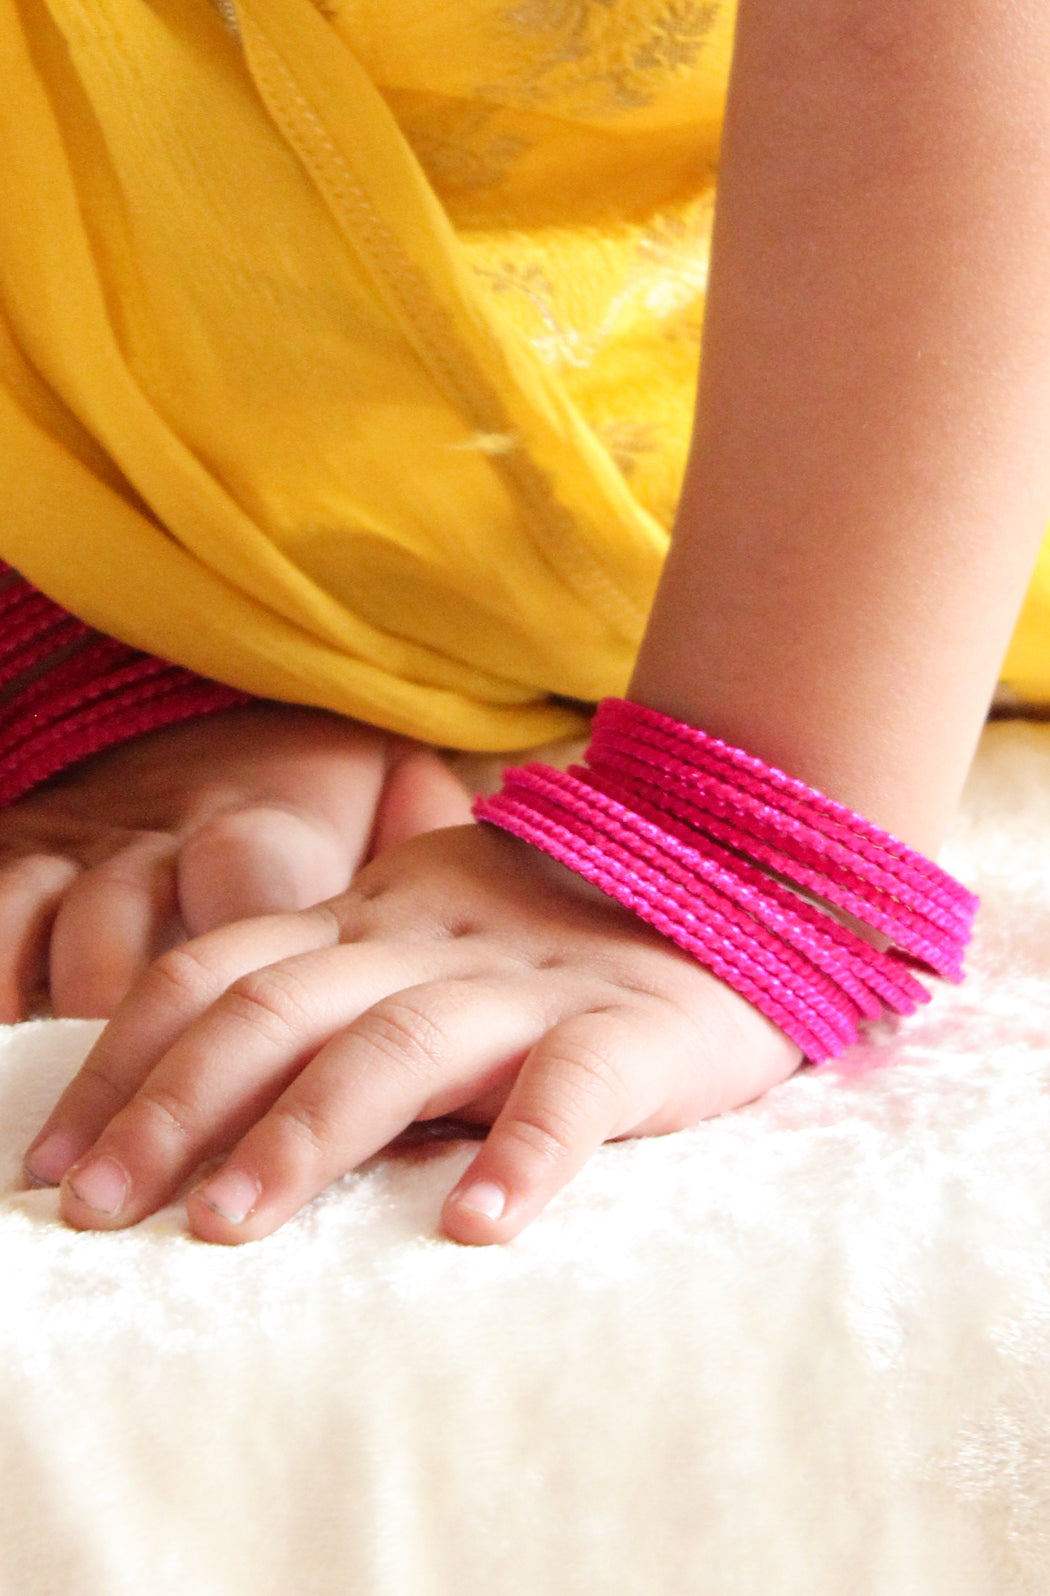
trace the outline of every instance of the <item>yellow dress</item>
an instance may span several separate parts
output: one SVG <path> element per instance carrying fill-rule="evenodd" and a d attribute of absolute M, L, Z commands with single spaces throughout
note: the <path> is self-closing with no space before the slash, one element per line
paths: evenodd
<path fill-rule="evenodd" d="M 88 623 L 131 644 L 260 695 L 320 705 L 447 746 L 485 750 L 523 747 L 577 728 L 572 702 L 624 691 L 658 574 L 682 474 L 692 412 L 719 135 L 734 17 L 725 0 L 213 0 L 0 0 L 0 556 Z M 1006 680 L 1030 697 L 1050 695 L 1050 562 L 1043 562 L 1005 669 Z"/>

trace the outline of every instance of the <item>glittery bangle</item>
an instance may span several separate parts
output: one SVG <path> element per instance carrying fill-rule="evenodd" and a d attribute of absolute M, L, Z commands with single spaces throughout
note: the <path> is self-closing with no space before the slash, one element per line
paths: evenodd
<path fill-rule="evenodd" d="M 80 760 L 148 732 L 252 701 L 249 695 L 97 634 L 0 562 L 0 577 L 14 578 L 0 593 L 0 781 L 0 807 L 7 807 L 37 786 Z"/>
<path fill-rule="evenodd" d="M 597 885 L 706 965 L 783 1029 L 812 1061 L 836 1055 L 856 1038 L 858 1025 L 883 1010 L 909 1014 L 930 996 L 908 967 L 912 964 L 958 981 L 977 899 L 936 865 L 824 795 L 741 751 L 638 705 L 611 699 L 600 705 L 585 765 L 562 771 L 538 765 L 506 770 L 502 791 L 475 804 L 475 814 L 537 846 Z M 884 953 L 795 890 L 797 885 L 890 935 L 896 946 Z"/>
<path fill-rule="evenodd" d="M 676 819 L 842 909 L 891 938 L 895 945 L 915 956 L 935 973 L 951 980 L 958 975 L 962 924 L 942 926 L 916 906 L 916 894 L 901 886 L 899 895 L 867 881 L 834 858 L 827 859 L 822 869 L 804 839 L 786 832 L 773 845 L 765 841 L 761 830 L 742 823 L 731 809 L 697 800 L 685 801 L 672 788 L 662 787 L 659 807 L 664 815 Z M 616 764 L 603 762 L 589 776 L 626 802 L 652 802 L 651 789 L 629 779 L 616 779 Z"/>
<path fill-rule="evenodd" d="M 660 783 L 669 775 L 680 777 L 688 771 L 708 772 L 727 780 L 744 800 L 745 794 L 766 802 L 772 812 L 807 824 L 830 840 L 840 839 L 853 849 L 856 860 L 866 859 L 907 880 L 923 882 L 931 900 L 972 919 L 976 901 L 970 892 L 935 863 L 833 799 L 741 749 L 651 709 L 626 700 L 606 699 L 598 706 L 587 763 L 596 767 L 609 747 L 647 747 L 656 751 L 655 776 Z"/>

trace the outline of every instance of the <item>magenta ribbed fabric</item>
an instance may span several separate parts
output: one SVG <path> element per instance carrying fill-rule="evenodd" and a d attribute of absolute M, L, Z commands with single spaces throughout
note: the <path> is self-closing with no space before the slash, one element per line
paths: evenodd
<path fill-rule="evenodd" d="M 10 700 L 0 705 L 0 808 L 8 805 L 79 760 L 146 732 L 252 701 L 251 696 L 97 634 L 20 577 L 0 594 L 0 691 L 14 688 Z M 0 575 L 14 574 L 0 562 Z M 14 684 L 27 677 L 21 690 Z"/>
<path fill-rule="evenodd" d="M 584 764 L 563 772 L 539 764 L 506 770 L 501 792 L 474 805 L 476 815 L 530 842 L 593 882 L 705 964 L 791 1036 L 812 1062 L 835 1055 L 856 1039 L 859 1024 L 884 1010 L 908 1014 L 930 997 L 909 966 L 918 966 L 957 982 L 978 899 L 934 863 L 830 798 L 744 752 L 666 716 L 623 700 L 605 700 L 599 707 Z M 895 947 L 882 953 L 785 882 L 838 906 L 890 937 Z"/>

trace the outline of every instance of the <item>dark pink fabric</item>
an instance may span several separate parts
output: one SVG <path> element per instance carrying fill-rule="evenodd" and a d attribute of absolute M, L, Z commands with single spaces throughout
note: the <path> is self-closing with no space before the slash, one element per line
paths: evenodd
<path fill-rule="evenodd" d="M 95 633 L 19 576 L 0 596 L 0 691 L 28 678 L 0 708 L 0 807 L 5 807 L 76 762 L 152 730 L 253 701 L 250 696 Z M 14 574 L 0 561 L 0 576 Z"/>

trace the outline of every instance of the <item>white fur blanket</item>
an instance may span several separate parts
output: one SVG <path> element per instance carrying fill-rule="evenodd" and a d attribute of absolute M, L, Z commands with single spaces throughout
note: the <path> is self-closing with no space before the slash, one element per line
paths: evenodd
<path fill-rule="evenodd" d="M 272 1239 L 231 1251 L 190 1240 L 176 1208 L 122 1234 L 74 1235 L 57 1220 L 55 1194 L 17 1190 L 18 1156 L 98 1028 L 74 1022 L 37 1022 L 0 1033 L 0 1592 L 17 1596 L 1047 1596 L 1050 1567 L 1050 729 L 1010 723 L 988 729 L 945 863 L 985 896 L 968 982 L 837 1066 L 805 1071 L 759 1103 L 674 1137 L 607 1146 L 532 1228 L 506 1248 L 463 1249 L 436 1234 L 440 1200 L 469 1158 L 463 1144 L 428 1143 L 376 1159 L 338 1184 Z"/>

